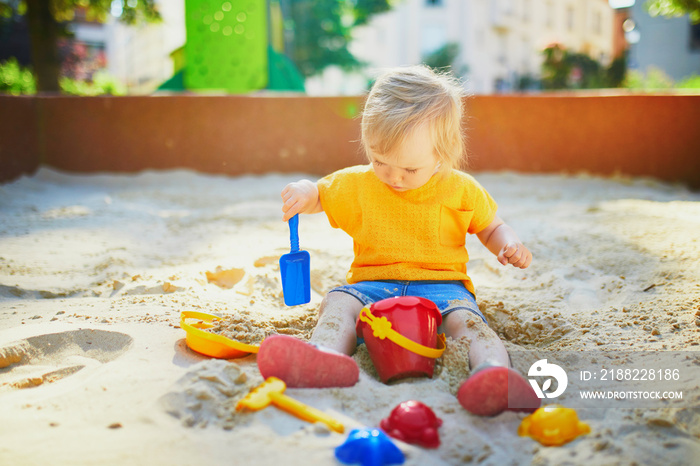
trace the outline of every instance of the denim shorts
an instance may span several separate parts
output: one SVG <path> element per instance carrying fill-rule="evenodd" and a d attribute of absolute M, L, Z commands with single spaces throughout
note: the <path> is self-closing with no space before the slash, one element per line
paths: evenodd
<path fill-rule="evenodd" d="M 343 292 L 351 295 L 360 301 L 365 306 L 387 298 L 405 296 L 415 296 L 429 299 L 436 304 L 443 317 L 456 310 L 464 309 L 479 317 L 484 323 L 488 323 L 476 303 L 475 296 L 464 285 L 461 281 L 438 281 L 432 280 L 410 281 L 388 280 L 384 281 L 366 281 L 334 288 L 329 292 Z"/>

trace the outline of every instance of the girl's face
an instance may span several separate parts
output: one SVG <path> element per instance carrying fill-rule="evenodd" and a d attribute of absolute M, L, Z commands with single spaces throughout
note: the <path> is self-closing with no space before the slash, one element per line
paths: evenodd
<path fill-rule="evenodd" d="M 396 191 L 405 191 L 418 188 L 426 184 L 437 170 L 438 162 L 434 154 L 434 148 L 429 128 L 426 124 L 414 129 L 404 142 L 387 154 L 378 154 L 370 150 L 370 157 L 374 171 L 379 179 Z"/>

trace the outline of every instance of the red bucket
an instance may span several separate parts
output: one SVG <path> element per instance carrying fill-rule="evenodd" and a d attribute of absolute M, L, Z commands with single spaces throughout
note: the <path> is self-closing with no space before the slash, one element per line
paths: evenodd
<path fill-rule="evenodd" d="M 442 317 L 436 305 L 428 299 L 411 296 L 405 296 L 385 299 L 374 303 L 368 308 L 364 308 L 355 324 L 358 337 L 364 338 L 369 354 L 382 382 L 387 383 L 403 378 L 424 376 L 432 377 L 436 358 L 440 356 L 444 348 L 444 337 L 438 337 L 437 329 L 442 324 Z"/>

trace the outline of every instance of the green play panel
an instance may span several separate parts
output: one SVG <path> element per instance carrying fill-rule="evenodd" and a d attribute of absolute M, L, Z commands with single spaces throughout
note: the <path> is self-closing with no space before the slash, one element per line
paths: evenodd
<path fill-rule="evenodd" d="M 268 83 L 267 16 L 266 0 L 186 0 L 185 6 L 187 42 L 185 46 L 185 52 L 187 59 L 184 76 L 185 87 L 192 90 L 213 91 L 223 91 L 233 93 L 247 92 L 265 88 Z"/>

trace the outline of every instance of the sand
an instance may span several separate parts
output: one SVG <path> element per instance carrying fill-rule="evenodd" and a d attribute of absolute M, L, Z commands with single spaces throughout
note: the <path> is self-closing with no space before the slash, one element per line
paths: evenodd
<path fill-rule="evenodd" d="M 311 253 L 313 297 L 310 304 L 288 308 L 283 305 L 277 258 L 289 250 L 287 226 L 281 220 L 279 193 L 284 185 L 305 175 L 273 175 L 235 178 L 197 174 L 186 171 L 148 172 L 135 175 L 71 175 L 43 168 L 35 174 L 0 187 L 0 464 L 194 464 L 337 464 L 332 451 L 346 438 L 318 424 L 305 423 L 273 407 L 255 413 L 235 411 L 235 403 L 262 380 L 253 355 L 230 361 L 207 358 L 188 349 L 179 325 L 180 311 L 191 310 L 226 316 L 239 337 L 259 338 L 253 332 L 282 333 L 308 340 L 316 321 L 316 310 L 325 292 L 342 282 L 352 258 L 352 242 L 343 232 L 331 228 L 323 214 L 302 217 L 300 224 L 301 247 Z M 528 373 L 527 351 L 557 357 L 572 370 L 590 369 L 577 354 L 591 356 L 606 351 L 633 351 L 663 358 L 680 355 L 690 368 L 700 366 L 700 194 L 649 179 L 606 179 L 582 175 L 523 175 L 511 173 L 475 174 L 499 202 L 499 214 L 515 228 L 534 254 L 532 266 L 524 271 L 503 267 L 473 238 L 468 238 L 469 270 L 477 288 L 479 302 L 490 323 L 504 339 L 518 370 Z M 493 418 L 474 417 L 462 409 L 453 394 L 469 373 L 465 342 L 448 341 L 448 351 L 438 363 L 434 379 L 413 379 L 387 386 L 379 382 L 364 345 L 355 356 L 361 368 L 360 382 L 352 388 L 314 390 L 288 389 L 289 395 L 322 410 L 329 410 L 351 426 L 376 426 L 400 402 L 416 398 L 431 407 L 444 422 L 439 431 L 442 444 L 437 450 L 404 445 L 408 464 L 690 464 L 700 456 L 700 380 L 687 371 L 668 388 L 684 391 L 684 400 L 667 400 L 651 409 L 634 405 L 578 409 L 579 417 L 590 425 L 592 432 L 561 447 L 546 447 L 516 433 L 524 414 L 509 412 Z M 576 399 L 569 393 L 557 401 L 576 407 Z"/>

